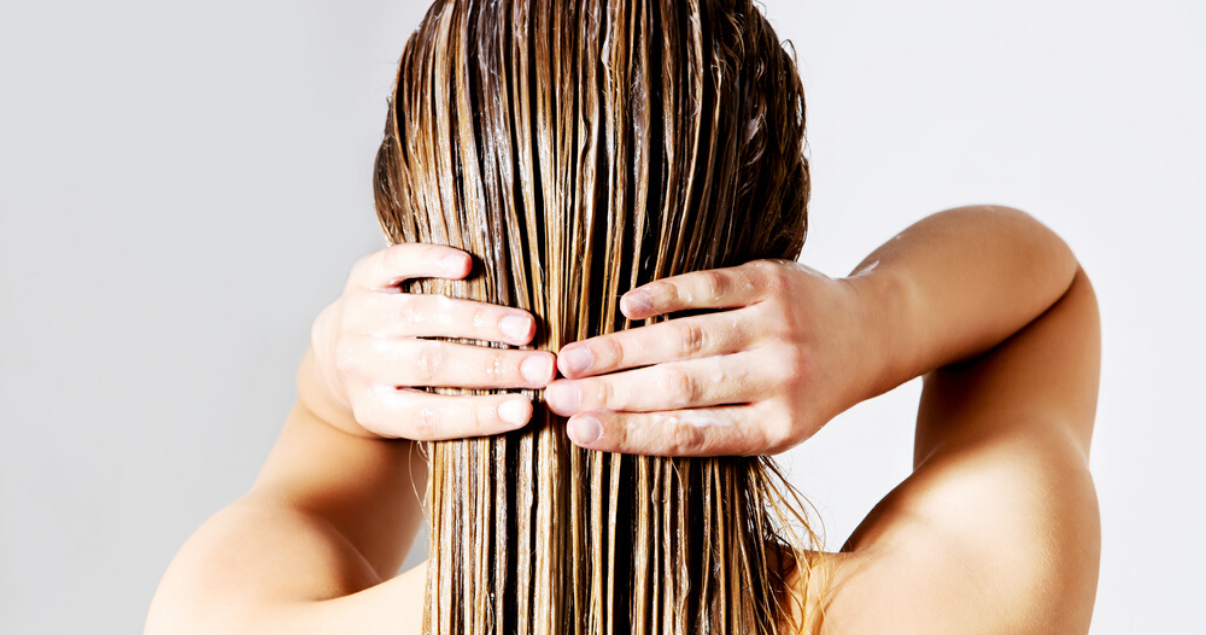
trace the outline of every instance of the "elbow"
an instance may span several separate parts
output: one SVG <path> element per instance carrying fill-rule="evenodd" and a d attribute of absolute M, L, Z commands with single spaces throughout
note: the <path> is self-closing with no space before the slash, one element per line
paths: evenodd
<path fill-rule="evenodd" d="M 986 222 L 993 232 L 1020 250 L 1018 261 L 1024 269 L 1019 273 L 1051 290 L 1049 306 L 1070 289 L 1080 269 L 1080 265 L 1070 245 L 1051 228 L 1030 213 L 1010 206 L 991 204 L 980 204 L 951 209 L 945 213 L 973 215 Z"/>

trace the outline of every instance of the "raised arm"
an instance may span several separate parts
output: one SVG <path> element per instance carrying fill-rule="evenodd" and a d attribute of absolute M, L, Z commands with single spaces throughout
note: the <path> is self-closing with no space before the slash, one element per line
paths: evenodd
<path fill-rule="evenodd" d="M 546 394 L 551 408 L 571 418 L 569 430 L 574 441 L 593 449 L 664 455 L 776 454 L 805 440 L 843 410 L 924 373 L 982 353 L 1016 332 L 1053 304 L 1070 285 L 1077 266 L 1066 244 L 1025 213 L 1006 208 L 977 206 L 945 211 L 916 223 L 870 255 L 849 278 L 831 278 L 797 262 L 762 260 L 731 268 L 691 273 L 646 284 L 625 294 L 620 306 L 631 319 L 641 319 L 695 309 L 729 309 L 660 323 L 570 344 L 559 353 L 558 367 L 569 379 L 552 382 Z"/>
<path fill-rule="evenodd" d="M 964 209 L 926 220 L 876 252 L 861 269 L 883 281 L 877 292 L 899 310 L 882 328 L 892 335 L 893 354 L 884 380 L 885 386 L 926 372 L 914 447 L 914 473 L 876 506 L 848 541 L 838 566 L 826 622 L 833 633 L 945 633 L 1087 633 L 1094 602 L 1100 551 L 1099 515 L 1088 460 L 1098 390 L 1100 338 L 1096 301 L 1090 283 L 1063 242 L 1036 221 L 1015 211 Z"/>
<path fill-rule="evenodd" d="M 774 453 L 804 440 L 846 408 L 921 375 L 926 377 L 916 430 L 915 472 L 873 510 L 832 563 L 834 576 L 825 603 L 827 633 L 1085 633 L 1094 600 L 1099 552 L 1099 521 L 1088 458 L 1097 394 L 1100 342 L 1096 303 L 1089 281 L 1062 240 L 1030 216 L 1004 207 L 967 207 L 936 214 L 912 226 L 871 254 L 848 278 L 832 279 L 796 263 L 761 261 L 730 269 L 693 273 L 645 285 L 626 294 L 622 306 L 634 318 L 704 307 L 730 310 L 668 321 L 575 344 L 561 351 L 559 365 L 574 378 L 549 385 L 549 403 L 572 417 L 569 434 L 587 447 L 659 454 Z"/>
<path fill-rule="evenodd" d="M 956 208 L 921 220 L 874 251 L 852 273 L 849 279 L 867 297 L 874 313 L 869 331 L 877 334 L 884 354 L 877 388 L 881 392 L 931 371 L 978 355 L 1003 342 L 1057 302 L 1070 287 L 1079 267 L 1071 251 L 1059 237 L 1030 216 L 1010 208 L 987 206 Z"/>

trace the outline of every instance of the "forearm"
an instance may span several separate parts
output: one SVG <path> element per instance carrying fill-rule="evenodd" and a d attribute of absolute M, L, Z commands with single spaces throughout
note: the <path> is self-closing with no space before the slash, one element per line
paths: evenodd
<path fill-rule="evenodd" d="M 337 530 L 364 556 L 383 579 L 396 574 L 423 522 L 422 501 L 426 485 L 427 467 L 425 458 L 416 443 L 406 440 L 390 440 L 366 438 L 347 433 L 307 409 L 300 401 L 294 408 L 253 489 L 253 493 L 271 497 L 324 520 Z"/>
<path fill-rule="evenodd" d="M 876 390 L 877 394 L 932 370 L 982 354 L 1011 336 L 1055 304 L 1070 286 L 1079 265 L 1068 247 L 1056 234 L 1028 215 L 1013 209 L 986 206 L 961 208 L 935 214 L 915 224 L 873 252 L 855 270 L 850 280 L 864 290 L 884 363 Z"/>

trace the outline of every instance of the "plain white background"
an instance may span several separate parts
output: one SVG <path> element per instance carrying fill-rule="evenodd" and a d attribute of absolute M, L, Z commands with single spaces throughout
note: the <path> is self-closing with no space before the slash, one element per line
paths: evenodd
<path fill-rule="evenodd" d="M 397 56 L 427 4 L 400 0 L 151 2 L 4 2 L 0 26 L 0 633 L 138 633 L 158 578 L 190 531 L 249 488 L 294 398 L 293 373 L 307 342 L 310 321 L 337 293 L 354 258 L 384 245 L 371 207 L 370 172 Z M 804 261 L 834 275 L 845 273 L 868 251 L 926 213 L 966 203 L 995 202 L 1026 208 L 1070 242 L 1098 287 L 1104 322 L 1104 374 L 1092 463 L 1100 498 L 1104 547 L 1093 634 L 1201 632 L 1204 555 L 1204 300 L 1199 246 L 1206 224 L 1206 4 L 1199 0 L 1105 1 L 782 0 L 765 3 L 781 37 L 795 42 L 806 87 L 815 195 Z M 912 415 L 919 388 L 916 382 L 844 415 L 784 459 L 795 481 L 821 510 L 831 547 L 836 549 L 871 506 L 910 471 Z"/>

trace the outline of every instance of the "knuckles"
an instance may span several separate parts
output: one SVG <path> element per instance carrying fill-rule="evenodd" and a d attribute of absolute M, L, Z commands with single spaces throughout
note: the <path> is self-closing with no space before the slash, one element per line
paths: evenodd
<path fill-rule="evenodd" d="M 358 396 L 351 401 L 353 417 L 360 426 L 370 433 L 384 437 L 396 436 L 396 433 L 386 430 L 380 414 L 383 407 L 379 395 L 374 394 L 369 390 L 358 392 Z"/>
<path fill-rule="evenodd" d="M 429 259 L 435 256 L 430 246 L 412 243 L 400 243 L 381 250 L 376 253 L 380 254 L 379 265 L 385 274 L 390 276 L 403 275 L 408 275 L 414 272 L 404 269 L 405 265 L 411 260 L 411 255 L 416 256 L 420 259 Z"/>
<path fill-rule="evenodd" d="M 705 330 L 697 321 L 684 321 L 678 325 L 675 331 L 676 348 L 679 357 L 686 358 L 693 357 L 703 352 L 706 347 L 707 336 Z"/>
<path fill-rule="evenodd" d="M 384 250 L 362 255 L 353 264 L 350 271 L 346 287 L 367 283 L 366 279 L 383 258 Z"/>
<path fill-rule="evenodd" d="M 715 299 L 719 299 L 727 295 L 731 287 L 729 276 L 725 273 L 717 270 L 709 270 L 700 273 L 700 285 L 703 292 L 708 298 Z"/>
<path fill-rule="evenodd" d="M 471 407 L 466 417 L 470 424 L 469 434 L 476 436 L 493 427 L 496 422 L 496 417 L 497 409 L 492 405 L 482 405 L 475 407 Z"/>
<path fill-rule="evenodd" d="M 703 430 L 693 424 L 681 422 L 673 425 L 666 449 L 670 455 L 687 456 L 698 455 L 706 449 L 706 436 Z"/>
<path fill-rule="evenodd" d="M 596 373 L 601 369 L 609 369 L 621 367 L 625 358 L 624 346 L 618 335 L 602 337 L 597 341 L 590 344 L 589 350 L 594 361 L 591 371 Z"/>
<path fill-rule="evenodd" d="M 656 280 L 644 286 L 644 290 L 651 298 L 653 306 L 651 307 L 654 313 L 665 313 L 664 309 L 668 306 L 677 305 L 680 295 L 678 287 L 673 283 L 663 280 Z"/>
<path fill-rule="evenodd" d="M 486 308 L 478 306 L 473 309 L 470 323 L 475 330 L 479 330 L 484 328 L 493 322 L 496 326 L 498 320 L 493 311 Z"/>
<path fill-rule="evenodd" d="M 583 379 L 578 384 L 580 394 L 584 396 L 593 394 L 597 409 L 618 409 L 624 407 L 619 398 L 620 392 L 611 378 Z M 578 410 L 581 411 L 587 408 L 587 404 L 580 404 Z"/>
<path fill-rule="evenodd" d="M 411 428 L 411 438 L 415 440 L 430 440 L 435 438 L 434 432 L 441 423 L 440 413 L 437 409 L 430 407 L 421 407 L 415 414 Z"/>
<path fill-rule="evenodd" d="M 483 370 L 486 375 L 492 378 L 499 378 L 504 377 L 516 381 L 521 381 L 518 365 L 509 363 L 506 354 L 502 352 L 493 352 L 489 356 L 486 366 Z"/>
<path fill-rule="evenodd" d="M 795 438 L 797 434 L 797 423 L 794 419 L 790 408 L 776 408 L 777 412 L 773 416 L 767 417 L 761 422 L 761 444 L 764 448 L 760 453 L 775 454 L 783 452 L 795 445 Z"/>
<path fill-rule="evenodd" d="M 361 373 L 361 354 L 359 348 L 355 343 L 346 341 L 341 341 L 336 347 L 333 360 L 333 366 L 338 376 L 345 377 L 358 377 Z"/>
<path fill-rule="evenodd" d="M 664 370 L 657 383 L 664 394 L 668 396 L 676 408 L 694 404 L 700 396 L 700 388 L 699 383 L 694 376 L 678 368 L 670 368 Z"/>
<path fill-rule="evenodd" d="M 397 313 L 401 321 L 412 325 L 422 322 L 423 314 L 421 304 L 421 296 L 417 296 L 413 294 L 400 294 L 396 297 L 397 307 Z"/>
<path fill-rule="evenodd" d="M 794 392 L 804 386 L 808 382 L 813 369 L 807 352 L 801 346 L 782 346 L 774 353 L 774 369 L 776 374 L 781 380 L 783 384 L 790 392 Z"/>
<path fill-rule="evenodd" d="M 429 382 L 436 379 L 445 361 L 445 347 L 439 342 L 421 341 L 415 349 L 414 356 L 414 367 L 416 374 L 416 378 L 423 382 Z"/>
<path fill-rule="evenodd" d="M 771 339 L 789 343 L 794 339 L 794 325 L 778 298 L 771 298 L 759 304 L 757 308 L 761 314 L 761 329 L 764 335 Z"/>
<path fill-rule="evenodd" d="M 762 286 L 767 295 L 780 298 L 790 291 L 791 281 L 790 270 L 780 261 L 767 261 L 768 264 L 762 268 Z"/>

